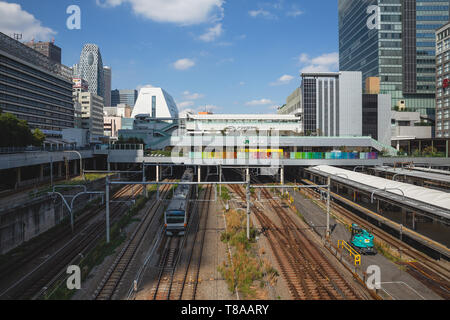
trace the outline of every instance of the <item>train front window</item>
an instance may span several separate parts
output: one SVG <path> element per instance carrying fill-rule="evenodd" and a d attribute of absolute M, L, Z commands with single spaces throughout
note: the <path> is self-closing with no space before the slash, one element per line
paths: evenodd
<path fill-rule="evenodd" d="M 168 211 L 166 215 L 166 220 L 168 224 L 180 224 L 184 223 L 185 219 L 185 215 L 183 211 Z"/>

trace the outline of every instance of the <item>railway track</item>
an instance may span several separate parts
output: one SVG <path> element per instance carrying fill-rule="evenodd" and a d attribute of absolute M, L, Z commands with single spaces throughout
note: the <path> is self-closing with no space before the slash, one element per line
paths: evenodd
<path fill-rule="evenodd" d="M 29 300 L 37 298 L 45 289 L 50 287 L 60 273 L 69 265 L 91 250 L 103 236 L 106 228 L 103 219 L 101 219 L 89 224 L 79 231 L 62 247 L 46 260 L 7 289 L 0 295 L 0 299 L 25 300 Z M 137 195 L 142 192 L 142 186 L 133 190 L 130 186 L 126 186 L 117 193 L 115 199 L 120 199 L 124 197 L 128 199 L 133 198 Z M 123 202 L 112 206 L 111 211 L 111 221 L 115 221 L 127 207 Z"/>
<path fill-rule="evenodd" d="M 345 220 L 346 224 L 356 223 L 370 231 L 379 239 L 411 258 L 413 261 L 399 263 L 407 268 L 407 272 L 423 283 L 446 300 L 450 299 L 450 270 L 444 266 L 439 264 L 425 254 L 413 248 L 404 242 L 391 235 L 377 226 L 372 224 L 333 201 L 331 201 L 331 209 Z M 304 192 L 311 197 L 317 197 L 318 193 L 311 189 L 305 189 Z M 303 179 L 303 183 L 313 185 L 311 181 Z M 338 197 L 332 193 L 332 197 Z"/>
<path fill-rule="evenodd" d="M 136 229 L 135 231 L 116 259 L 105 278 L 100 285 L 96 292 L 95 297 L 96 300 L 109 300 L 114 299 L 118 291 L 120 282 L 127 271 L 129 266 L 141 244 L 149 228 L 157 217 L 157 213 L 162 205 L 163 201 L 155 201 L 147 211 L 144 218 Z M 161 196 L 164 200 L 171 188 L 168 184 L 162 187 Z"/>
<path fill-rule="evenodd" d="M 171 237 L 167 240 L 159 266 L 160 270 L 156 283 L 152 289 L 149 299 L 156 300 L 195 300 L 197 291 L 206 232 L 209 207 L 214 188 L 211 185 L 206 188 L 204 200 L 208 200 L 201 204 L 196 216 L 191 217 L 190 228 L 183 239 Z M 185 247 L 186 240 L 189 235 L 193 235 L 194 238 L 188 252 Z"/>
<path fill-rule="evenodd" d="M 306 236 L 302 230 L 296 226 L 296 224 L 285 209 L 273 200 L 270 200 L 270 206 L 281 222 L 281 228 L 276 224 L 257 206 L 253 206 L 253 211 L 260 224 L 264 227 L 267 239 L 270 245 L 293 298 L 297 300 L 355 300 L 363 298 L 356 292 L 324 257 Z M 245 201 L 246 197 L 240 186 L 232 186 L 233 191 L 236 193 Z M 272 198 L 267 190 L 263 190 L 263 192 L 268 199 Z"/>
<path fill-rule="evenodd" d="M 54 247 L 59 243 L 64 243 L 70 240 L 73 236 L 71 226 L 66 223 L 63 227 L 54 232 L 50 231 L 44 237 L 37 240 L 32 240 L 31 244 L 25 247 L 25 251 L 16 258 L 9 259 L 7 263 L 2 264 L 0 267 L 0 271 L 1 279 L 7 279 L 2 276 L 4 275 L 8 275 L 8 277 L 13 277 L 19 273 L 24 266 L 28 265 L 46 253 L 50 249 Z M 97 216 L 106 207 L 103 205 L 87 211 L 74 218 L 74 233 L 78 232 L 86 227 L 87 223 Z M 123 187 L 112 196 L 113 199 L 117 199 L 123 196 L 128 191 Z"/>

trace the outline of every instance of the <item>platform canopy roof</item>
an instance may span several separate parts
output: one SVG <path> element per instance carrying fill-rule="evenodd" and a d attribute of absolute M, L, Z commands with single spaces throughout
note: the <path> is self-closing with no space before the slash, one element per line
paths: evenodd
<path fill-rule="evenodd" d="M 421 179 L 437 181 L 445 183 L 450 183 L 450 175 L 445 174 L 441 174 L 433 172 L 423 172 L 415 171 L 408 169 L 398 168 L 394 168 L 386 166 L 379 166 L 374 168 L 374 170 L 384 172 L 390 173 L 396 175 L 404 175 Z"/>
<path fill-rule="evenodd" d="M 435 211 L 435 213 L 446 218 L 450 218 L 450 195 L 449 193 L 405 183 L 398 182 L 374 176 L 351 171 L 331 166 L 317 166 L 309 169 L 317 172 L 322 175 L 327 175 L 331 174 L 333 179 L 345 180 L 369 187 L 371 191 L 387 189 L 385 194 L 392 194 L 402 197 L 404 192 L 405 199 L 400 202 L 410 206 L 416 207 L 423 210 L 430 211 L 428 206 L 437 207 L 444 209 L 444 213 Z M 377 192 L 376 195 L 379 196 L 383 194 Z"/>

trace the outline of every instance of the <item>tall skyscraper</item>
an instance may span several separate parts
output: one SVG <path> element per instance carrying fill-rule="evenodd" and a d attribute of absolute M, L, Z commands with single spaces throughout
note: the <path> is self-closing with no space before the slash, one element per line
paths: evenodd
<path fill-rule="evenodd" d="M 339 17 L 340 71 L 363 71 L 363 82 L 368 77 L 380 77 L 380 94 L 391 94 L 393 107 L 405 104 L 410 111 L 418 111 L 433 118 L 435 114 L 435 74 L 436 70 L 435 59 L 435 30 L 448 21 L 449 17 L 449 0 L 420 1 L 416 0 L 339 0 Z"/>
<path fill-rule="evenodd" d="M 89 87 L 89 92 L 93 93 L 103 98 L 105 97 L 105 89 L 104 70 L 101 53 L 98 46 L 94 44 L 86 44 L 83 48 L 80 58 L 80 61 L 77 68 L 79 72 L 73 76 L 76 78 L 80 78 L 84 79 L 88 81 Z"/>
<path fill-rule="evenodd" d="M 111 101 L 112 105 L 110 106 L 116 106 L 120 104 L 126 104 L 132 107 L 134 107 L 138 97 L 138 91 L 136 90 L 116 90 L 118 89 L 111 91 Z"/>
<path fill-rule="evenodd" d="M 436 37 L 437 45 L 436 49 L 437 55 L 436 63 L 437 63 L 437 80 L 436 84 L 437 88 L 436 93 L 436 138 L 450 138 L 450 22 L 445 25 L 436 31 Z"/>
<path fill-rule="evenodd" d="M 105 106 L 111 106 L 111 95 L 112 75 L 112 71 L 110 67 L 106 66 L 104 68 L 104 76 L 105 86 L 104 84 L 105 92 L 105 98 L 104 100 Z"/>

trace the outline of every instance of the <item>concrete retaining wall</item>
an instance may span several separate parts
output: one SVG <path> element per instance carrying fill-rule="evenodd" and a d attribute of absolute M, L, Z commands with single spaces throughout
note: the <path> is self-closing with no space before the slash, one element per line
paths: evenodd
<path fill-rule="evenodd" d="M 53 200 L 50 196 L 46 196 L 32 201 L 25 205 L 19 205 L 0 212 L 0 254 L 4 254 L 11 250 L 48 230 L 61 222 L 67 211 L 63 208 L 61 199 Z"/>

